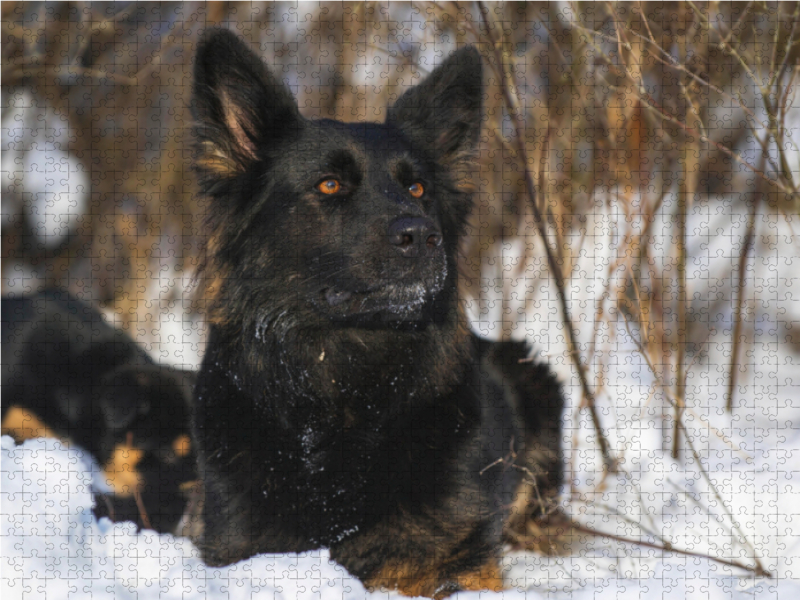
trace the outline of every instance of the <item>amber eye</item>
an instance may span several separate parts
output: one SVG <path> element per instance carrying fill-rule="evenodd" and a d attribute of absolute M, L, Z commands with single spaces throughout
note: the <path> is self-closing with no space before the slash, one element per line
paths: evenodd
<path fill-rule="evenodd" d="M 335 194 L 341 190 L 341 185 L 339 181 L 335 179 L 326 179 L 317 185 L 317 189 L 321 192 L 325 194 Z"/>
<path fill-rule="evenodd" d="M 411 185 L 408 190 L 414 198 L 420 198 L 424 193 L 424 187 L 418 182 Z"/>

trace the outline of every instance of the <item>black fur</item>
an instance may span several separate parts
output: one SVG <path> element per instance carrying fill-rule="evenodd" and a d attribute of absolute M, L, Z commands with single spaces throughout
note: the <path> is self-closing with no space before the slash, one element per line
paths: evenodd
<path fill-rule="evenodd" d="M 194 379 L 194 373 L 155 364 L 129 336 L 105 322 L 98 310 L 62 291 L 51 290 L 34 295 L 2 298 L 2 411 L 4 431 L 23 439 L 19 430 L 7 430 L 9 416 L 15 408 L 40 421 L 57 434 L 91 452 L 113 479 L 117 469 L 138 473 L 141 483 L 136 491 L 144 508 L 144 514 L 127 483 L 133 480 L 123 472 L 116 493 L 98 499 L 96 513 L 119 520 L 133 520 L 141 527 L 146 517 L 152 527 L 161 532 L 172 532 L 182 516 L 185 502 L 180 486 L 194 479 L 195 458 L 187 445 L 176 449 L 175 445 L 189 434 L 189 402 Z"/>
<path fill-rule="evenodd" d="M 370 586 L 395 587 L 408 594 L 445 595 L 459 588 L 474 589 L 499 585 L 497 566 L 504 520 L 526 473 L 533 473 L 543 497 L 552 498 L 560 481 L 560 388 L 545 366 L 521 363 L 529 354 L 522 344 L 491 344 L 471 336 L 458 299 L 456 255 L 473 202 L 464 181 L 479 138 L 483 95 L 481 58 L 473 47 L 457 51 L 419 85 L 407 91 L 390 107 L 386 124 L 304 120 L 290 92 L 233 33 L 215 29 L 204 36 L 197 50 L 193 99 L 196 141 L 195 166 L 209 215 L 203 284 L 213 326 L 195 394 L 194 436 L 205 493 L 203 555 L 209 564 L 227 564 L 264 552 L 288 552 L 329 546 L 333 557 Z M 341 189 L 327 196 L 317 186 L 333 178 Z"/>

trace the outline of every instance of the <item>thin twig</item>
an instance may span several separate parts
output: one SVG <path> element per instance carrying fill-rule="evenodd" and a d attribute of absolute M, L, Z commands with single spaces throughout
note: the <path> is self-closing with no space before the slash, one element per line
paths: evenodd
<path fill-rule="evenodd" d="M 683 423 L 681 421 L 680 426 L 685 435 L 690 450 L 706 482 L 717 500 L 727 515 L 733 527 L 747 546 L 748 546 L 753 555 L 753 560 L 755 561 L 757 569 L 764 573 L 768 573 L 761 564 L 756 552 L 755 548 L 747 536 L 742 530 L 730 509 L 721 496 L 716 486 L 713 482 L 708 472 L 703 464 L 700 456 L 695 448 L 691 438 Z"/>
<path fill-rule="evenodd" d="M 153 529 L 152 525 L 150 521 L 138 486 L 133 488 L 133 494 L 135 502 L 139 511 L 139 515 L 142 520 L 143 526 L 148 529 Z M 135 447 L 134 446 L 133 432 L 128 431 L 126 437 L 126 443 L 129 448 Z"/>
<path fill-rule="evenodd" d="M 761 192 L 760 187 L 757 183 L 751 198 L 747 229 L 743 240 L 738 263 L 738 278 L 736 290 L 736 300 L 732 338 L 732 347 L 730 360 L 726 408 L 728 412 L 732 412 L 733 406 L 733 398 L 735 390 L 738 369 L 737 361 L 739 353 L 742 324 L 742 315 L 744 298 L 746 267 L 747 258 L 753 245 L 755 234 L 755 220 L 759 205 Z"/>
<path fill-rule="evenodd" d="M 688 297 L 686 269 L 687 259 L 687 218 L 693 198 L 697 191 L 697 170 L 699 161 L 700 145 L 695 136 L 686 140 L 682 165 L 683 176 L 679 184 L 678 203 L 678 228 L 676 243 L 678 252 L 677 277 L 678 290 L 677 307 L 677 332 L 675 396 L 675 406 L 671 454 L 674 459 L 678 458 L 680 450 L 680 434 L 679 423 L 682 419 L 685 405 L 686 377 L 685 353 L 688 340 Z M 684 87 L 683 94 L 689 105 L 693 104 L 687 90 Z M 685 58 L 689 50 L 684 45 L 687 38 L 682 38 L 682 50 Z"/>
<path fill-rule="evenodd" d="M 6 78 L 7 83 L 16 83 L 30 77 L 37 76 L 45 76 L 52 77 L 52 81 L 57 81 L 59 77 L 66 75 L 78 77 L 87 77 L 95 80 L 106 79 L 114 84 L 134 86 L 140 83 L 138 79 L 117 74 L 101 69 L 95 69 L 71 65 L 52 65 L 39 62 L 42 57 L 36 56 L 28 56 L 10 61 L 9 69 L 2 73 Z M 149 73 L 150 66 L 137 73 L 137 78 Z"/>
<path fill-rule="evenodd" d="M 641 540 L 631 539 L 600 531 L 574 522 L 571 526 L 575 531 L 603 537 L 623 543 L 632 544 L 654 549 L 665 552 L 706 559 L 720 564 L 729 566 L 755 573 L 756 575 L 768 578 L 772 578 L 772 573 L 766 570 L 758 563 L 754 566 L 749 566 L 737 561 L 719 558 L 710 555 L 677 548 L 666 541 L 661 545 Z"/>
<path fill-rule="evenodd" d="M 139 515 L 142 520 L 144 528 L 149 529 L 154 529 L 149 519 L 140 491 L 136 488 L 133 493 L 136 504 L 139 511 Z"/>

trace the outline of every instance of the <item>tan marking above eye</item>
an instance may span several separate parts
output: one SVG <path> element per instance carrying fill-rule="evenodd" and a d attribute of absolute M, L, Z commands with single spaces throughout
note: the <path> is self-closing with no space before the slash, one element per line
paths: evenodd
<path fill-rule="evenodd" d="M 330 177 L 329 179 L 326 179 L 317 185 L 317 189 L 321 192 L 328 195 L 335 194 L 341 190 L 341 185 L 339 181 Z"/>
<path fill-rule="evenodd" d="M 421 183 L 417 182 L 409 186 L 408 190 L 411 195 L 415 198 L 420 198 L 424 193 L 424 188 Z"/>

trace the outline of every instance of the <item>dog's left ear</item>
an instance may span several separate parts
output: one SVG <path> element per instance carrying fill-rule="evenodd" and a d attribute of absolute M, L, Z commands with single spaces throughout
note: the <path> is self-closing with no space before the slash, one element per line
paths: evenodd
<path fill-rule="evenodd" d="M 440 162 L 452 162 L 471 155 L 477 145 L 481 128 L 483 87 L 482 76 L 482 61 L 478 51 L 470 46 L 455 52 L 420 84 L 408 90 L 389 108 L 386 122 L 399 128 L 412 142 L 428 151 Z"/>

